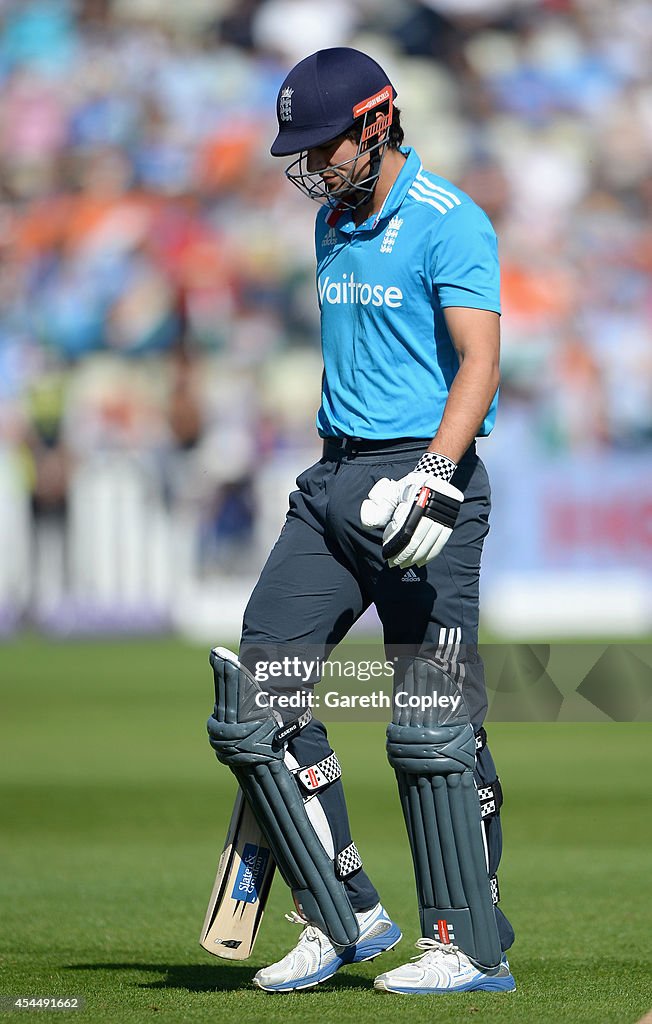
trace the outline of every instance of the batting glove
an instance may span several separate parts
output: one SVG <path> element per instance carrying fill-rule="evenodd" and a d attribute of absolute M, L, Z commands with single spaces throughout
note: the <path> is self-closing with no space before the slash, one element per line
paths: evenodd
<path fill-rule="evenodd" d="M 436 453 L 427 452 L 419 461 L 413 471 L 399 480 L 381 479 L 372 488 L 361 506 L 360 515 L 363 526 L 384 528 L 382 554 L 390 566 L 422 566 L 438 555 L 450 537 L 464 498 L 463 494 L 449 482 L 457 464 Z"/>

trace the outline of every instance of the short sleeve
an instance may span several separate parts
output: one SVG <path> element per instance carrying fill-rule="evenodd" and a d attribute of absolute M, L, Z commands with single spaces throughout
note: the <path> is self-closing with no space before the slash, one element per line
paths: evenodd
<path fill-rule="evenodd" d="M 467 202 L 442 217 L 433 241 L 432 274 L 441 307 L 457 306 L 491 310 L 500 313 L 500 275 L 496 235 L 489 219 L 481 208 L 471 202 Z"/>

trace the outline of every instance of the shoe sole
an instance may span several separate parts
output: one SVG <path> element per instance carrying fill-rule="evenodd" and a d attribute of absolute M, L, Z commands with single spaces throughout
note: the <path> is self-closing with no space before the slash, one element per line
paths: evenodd
<path fill-rule="evenodd" d="M 488 979 L 480 984 L 470 983 L 464 986 L 453 988 L 411 988 L 389 987 L 384 984 L 374 983 L 374 990 L 381 993 L 390 994 L 421 995 L 435 994 L 440 995 L 447 995 L 462 992 L 479 992 L 483 991 L 511 993 L 516 990 L 516 984 L 513 977 L 497 979 Z"/>
<path fill-rule="evenodd" d="M 384 937 L 389 939 L 389 944 L 384 944 L 379 948 L 374 948 L 374 942 L 379 943 L 383 936 L 378 936 L 376 940 L 370 940 L 370 950 L 366 956 L 360 957 L 356 956 L 351 960 L 344 961 L 344 966 L 353 963 L 369 962 L 375 959 L 383 953 L 389 951 L 394 948 L 402 938 L 402 934 L 398 926 L 394 925 L 386 932 Z"/>
<path fill-rule="evenodd" d="M 367 956 L 346 961 L 342 961 L 334 967 L 334 969 L 324 976 L 313 980 L 307 981 L 302 984 L 297 984 L 287 983 L 288 987 L 265 986 L 254 978 L 253 981 L 254 986 L 265 992 L 281 994 L 298 991 L 307 991 L 314 988 L 333 977 L 340 968 L 348 966 L 355 963 L 371 962 L 384 953 L 394 948 L 402 938 L 402 934 L 399 930 L 397 935 L 390 944 L 382 948 L 369 953 Z"/>

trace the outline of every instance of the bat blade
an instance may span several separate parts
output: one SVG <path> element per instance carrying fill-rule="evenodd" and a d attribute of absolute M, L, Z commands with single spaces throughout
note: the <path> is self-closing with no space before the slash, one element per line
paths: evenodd
<path fill-rule="evenodd" d="M 238 791 L 224 847 L 219 861 L 217 873 L 200 936 L 200 945 L 211 954 L 225 959 L 240 960 L 250 957 L 259 930 L 276 866 L 269 846 L 241 791 Z"/>

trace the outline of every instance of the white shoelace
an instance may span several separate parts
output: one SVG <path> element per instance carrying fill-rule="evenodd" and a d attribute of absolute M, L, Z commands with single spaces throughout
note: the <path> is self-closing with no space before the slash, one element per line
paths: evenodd
<path fill-rule="evenodd" d="M 304 930 L 300 936 L 300 940 L 304 938 L 304 937 L 311 940 L 318 938 L 319 929 L 315 926 L 308 923 L 297 911 L 293 911 L 284 915 L 287 921 L 291 923 L 304 926 Z"/>
<path fill-rule="evenodd" d="M 458 965 L 461 969 L 460 953 L 462 952 L 459 947 L 452 943 L 444 943 L 433 938 L 429 937 L 420 937 L 415 944 L 416 947 L 425 951 L 410 959 L 417 961 L 434 954 L 454 955 L 457 960 Z"/>

